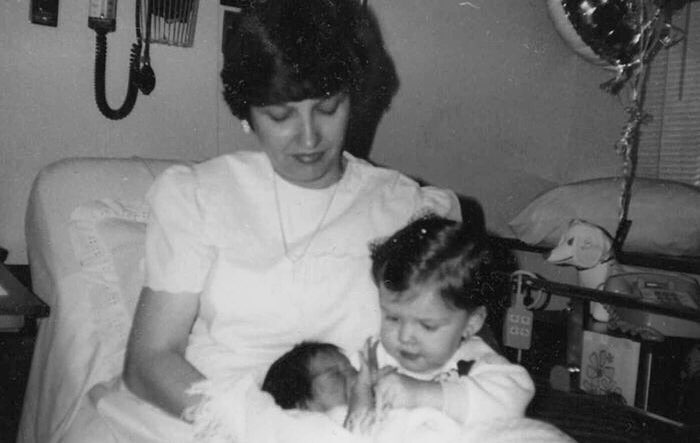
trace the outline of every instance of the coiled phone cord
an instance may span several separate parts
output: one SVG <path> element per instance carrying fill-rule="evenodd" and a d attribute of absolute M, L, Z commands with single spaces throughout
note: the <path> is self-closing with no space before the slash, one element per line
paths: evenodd
<path fill-rule="evenodd" d="M 152 8 L 149 0 L 148 5 L 145 46 L 146 47 L 143 59 L 144 64 L 141 68 L 141 54 L 143 46 L 140 26 L 141 0 L 136 0 L 135 8 L 136 12 L 136 30 L 137 42 L 132 45 L 129 68 L 128 88 L 126 97 L 122 105 L 117 109 L 112 109 L 107 102 L 105 87 L 105 74 L 107 47 L 107 29 L 95 29 L 96 35 L 95 80 L 94 86 L 96 105 L 105 117 L 114 120 L 120 120 L 127 116 L 134 108 L 139 90 L 148 96 L 155 86 L 155 75 L 150 65 L 150 53 L 149 49 L 150 37 L 150 25 Z"/>
<path fill-rule="evenodd" d="M 123 119 L 132 111 L 135 105 L 139 89 L 136 78 L 139 74 L 139 65 L 141 50 L 141 46 L 140 42 L 132 45 L 129 69 L 128 89 L 126 97 L 120 108 L 116 109 L 112 109 L 107 102 L 105 91 L 105 73 L 107 41 L 106 36 L 106 31 L 102 30 L 96 30 L 95 83 L 94 81 L 95 94 L 95 98 L 97 106 L 104 116 L 110 119 L 115 120 Z"/>

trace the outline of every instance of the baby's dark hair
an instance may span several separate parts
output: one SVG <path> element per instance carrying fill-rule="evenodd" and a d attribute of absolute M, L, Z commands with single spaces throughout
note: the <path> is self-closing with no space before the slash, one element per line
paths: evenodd
<path fill-rule="evenodd" d="M 489 306 L 490 291 L 481 291 L 490 274 L 491 255 L 486 235 L 482 228 L 468 223 L 461 223 L 433 214 L 428 214 L 410 223 L 387 239 L 371 245 L 372 273 L 375 284 L 379 287 L 383 287 L 400 297 L 409 287 L 426 283 L 435 284 L 443 300 L 450 306 L 470 311 L 480 306 Z"/>
<path fill-rule="evenodd" d="M 271 394 L 278 405 L 283 409 L 304 408 L 306 403 L 312 399 L 312 378 L 310 370 L 310 363 L 314 357 L 322 353 L 331 352 L 341 352 L 337 346 L 329 343 L 306 341 L 295 346 L 275 361 L 268 370 L 261 389 Z"/>

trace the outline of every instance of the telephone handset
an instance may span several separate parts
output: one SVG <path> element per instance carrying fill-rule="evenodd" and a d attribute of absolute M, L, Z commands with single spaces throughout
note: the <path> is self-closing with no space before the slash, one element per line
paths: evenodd
<path fill-rule="evenodd" d="M 150 36 L 151 2 L 146 0 L 147 4 L 145 50 L 144 47 L 144 40 L 141 35 L 140 17 L 141 13 L 141 0 L 136 0 L 136 19 L 135 17 L 137 42 L 132 45 L 127 93 L 123 104 L 117 109 L 112 109 L 107 102 L 105 91 L 105 72 L 107 45 L 106 33 L 115 31 L 116 27 L 117 0 L 89 0 L 89 7 L 88 26 L 96 32 L 95 80 L 95 99 L 99 110 L 108 118 L 116 120 L 126 117 L 134 108 L 139 89 L 143 94 L 149 95 L 155 87 L 155 75 L 150 65 Z"/>

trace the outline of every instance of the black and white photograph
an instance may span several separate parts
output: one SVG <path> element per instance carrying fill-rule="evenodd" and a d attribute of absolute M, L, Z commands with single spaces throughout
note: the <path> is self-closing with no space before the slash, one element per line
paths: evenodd
<path fill-rule="evenodd" d="M 691 443 L 700 441 L 700 0 L 0 0 L 0 443 Z"/>

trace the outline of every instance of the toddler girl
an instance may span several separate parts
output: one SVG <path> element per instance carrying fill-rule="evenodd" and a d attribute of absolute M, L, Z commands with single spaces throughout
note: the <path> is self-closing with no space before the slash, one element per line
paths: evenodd
<path fill-rule="evenodd" d="M 382 319 L 377 354 L 380 370 L 374 387 L 377 404 L 384 408 L 430 407 L 440 409 L 460 423 L 467 424 L 487 419 L 522 417 L 534 393 L 534 383 L 526 370 L 498 354 L 477 335 L 486 320 L 489 291 L 481 291 L 488 276 L 489 254 L 485 233 L 473 226 L 433 215 L 429 215 L 414 221 L 386 240 L 372 246 L 372 275 L 379 290 Z"/>

